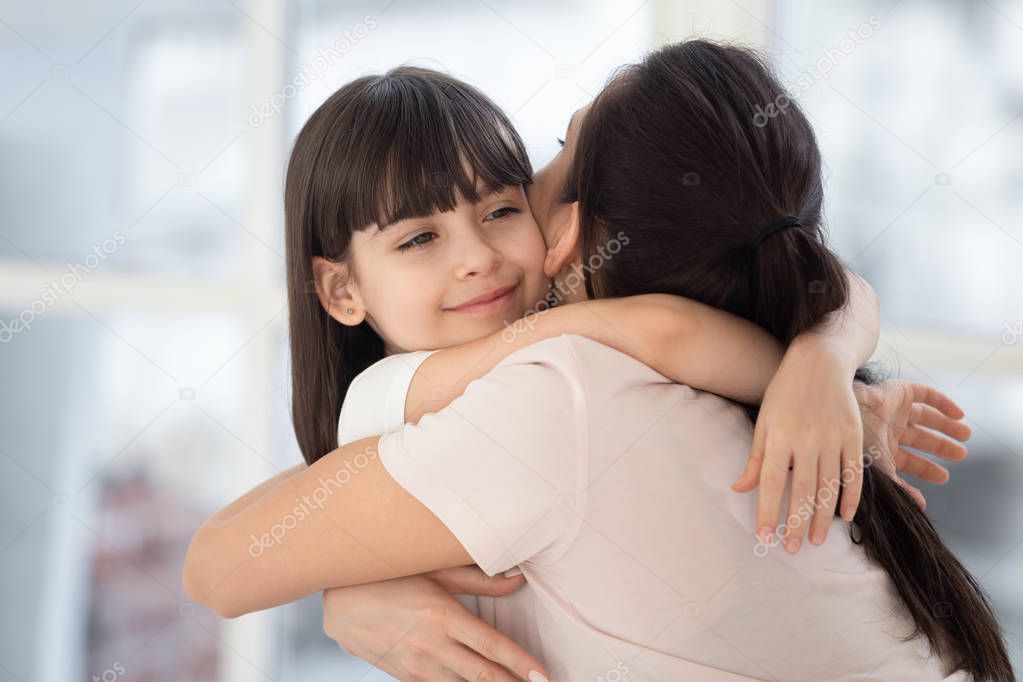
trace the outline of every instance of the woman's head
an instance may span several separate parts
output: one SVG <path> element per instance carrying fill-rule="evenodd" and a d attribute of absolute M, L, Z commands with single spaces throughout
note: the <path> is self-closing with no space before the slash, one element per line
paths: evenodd
<path fill-rule="evenodd" d="M 657 292 L 687 296 L 753 320 L 786 342 L 844 304 L 848 287 L 840 263 L 824 245 L 821 222 L 822 185 L 820 156 L 810 124 L 795 104 L 764 124 L 754 113 L 786 92 L 758 58 L 747 50 L 697 40 L 670 45 L 619 71 L 579 120 L 566 191 L 567 198 L 577 200 L 579 241 L 584 260 L 620 231 L 628 235 L 629 246 L 587 275 L 588 295 L 614 297 Z M 761 229 L 784 216 L 797 216 L 800 225 L 779 231 L 754 249 L 750 248 Z"/>
<path fill-rule="evenodd" d="M 351 378 L 387 353 L 452 346 L 497 331 L 543 300 L 549 285 L 543 271 L 545 245 L 523 193 L 533 174 L 522 142 L 506 117 L 479 91 L 451 77 L 424 69 L 401 67 L 382 75 L 360 78 L 337 91 L 316 110 L 298 134 L 288 166 L 285 195 L 287 257 L 293 385 L 293 416 L 303 456 L 310 462 L 336 446 L 336 420 Z M 465 308 L 466 302 L 511 287 L 511 292 L 494 305 Z"/>

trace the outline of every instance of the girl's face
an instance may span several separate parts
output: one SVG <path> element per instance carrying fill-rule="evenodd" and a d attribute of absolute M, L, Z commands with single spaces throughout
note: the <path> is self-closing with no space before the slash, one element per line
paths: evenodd
<path fill-rule="evenodd" d="M 338 302 L 332 302 L 329 313 L 344 324 L 359 324 L 364 318 L 384 340 L 387 354 L 414 350 L 447 348 L 488 335 L 520 318 L 544 298 L 550 284 L 542 269 L 547 249 L 521 186 L 509 186 L 490 194 L 473 204 L 461 197 L 453 211 L 391 223 L 381 231 L 374 225 L 353 233 L 349 261 L 354 272 Z"/>

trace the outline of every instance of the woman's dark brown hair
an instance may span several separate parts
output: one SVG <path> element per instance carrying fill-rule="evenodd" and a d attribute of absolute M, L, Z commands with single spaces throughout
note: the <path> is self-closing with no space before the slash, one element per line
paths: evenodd
<path fill-rule="evenodd" d="M 285 211 L 293 424 L 304 460 L 310 464 L 338 446 L 338 417 L 350 383 L 358 373 L 385 356 L 383 340 L 365 321 L 357 326 L 342 325 L 328 316 L 315 293 L 312 263 L 314 255 L 351 265 L 351 239 L 353 232 L 374 226 L 381 230 L 395 221 L 454 209 L 460 195 L 469 201 L 479 201 L 479 184 L 489 190 L 532 182 L 532 171 L 524 145 L 508 119 L 493 102 L 476 89 L 448 75 L 422 68 L 400 67 L 378 76 L 365 76 L 346 85 L 329 97 L 312 115 L 298 134 L 288 165 L 285 192 Z"/>
<path fill-rule="evenodd" d="M 619 72 L 594 101 L 581 125 L 565 197 L 579 200 L 582 253 L 584 264 L 611 236 L 624 231 L 630 242 L 597 270 L 583 269 L 590 298 L 664 292 L 694 299 L 755 321 L 785 344 L 845 305 L 849 293 L 842 264 L 825 245 L 822 229 L 821 158 L 810 123 L 755 53 L 739 48 L 695 40 L 667 46 Z M 1014 680 L 998 623 L 979 584 L 947 548 L 925 514 L 893 480 L 875 468 L 866 467 L 861 501 L 851 528 L 853 539 L 889 574 L 915 625 L 945 662 L 982 680 Z M 755 249 L 748 248 L 761 228 L 785 216 L 797 216 L 800 225 L 779 231 Z M 771 119 L 763 115 L 764 108 L 778 113 Z"/>

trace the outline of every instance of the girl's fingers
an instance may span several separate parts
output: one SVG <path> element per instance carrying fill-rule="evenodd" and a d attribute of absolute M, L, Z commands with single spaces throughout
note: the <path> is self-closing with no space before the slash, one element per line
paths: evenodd
<path fill-rule="evenodd" d="M 743 472 L 740 476 L 732 485 L 732 489 L 738 492 L 748 492 L 756 487 L 761 477 L 762 466 L 764 458 L 764 430 L 758 427 L 755 431 L 749 459 Z"/>
<path fill-rule="evenodd" d="M 967 451 L 965 447 L 959 443 L 932 431 L 910 424 L 903 433 L 900 445 L 911 447 L 926 452 L 933 454 L 943 459 L 951 461 L 957 461 L 966 457 Z"/>
<path fill-rule="evenodd" d="M 860 450 L 843 447 L 841 458 L 841 465 L 840 478 L 843 490 L 840 514 L 847 521 L 852 521 L 859 503 L 862 491 L 863 473 L 862 454 Z"/>
<path fill-rule="evenodd" d="M 929 405 L 921 403 L 914 403 L 910 412 L 909 423 L 933 429 L 959 441 L 967 441 L 972 434 L 970 427 L 966 424 L 944 414 L 937 409 Z"/>
<path fill-rule="evenodd" d="M 834 457 L 825 456 L 820 459 L 819 468 L 818 485 L 816 495 L 816 507 L 809 533 L 809 539 L 812 544 L 819 545 L 824 542 L 833 520 L 838 499 L 838 491 L 840 484 L 840 463 Z"/>
<path fill-rule="evenodd" d="M 791 459 L 791 454 L 787 447 L 772 450 L 771 444 L 768 442 L 760 474 L 760 491 L 758 503 L 757 524 L 757 535 L 763 544 L 773 544 L 774 529 L 778 523 L 779 513 L 782 499 L 789 472 L 788 466 Z"/>
<path fill-rule="evenodd" d="M 900 448 L 900 452 L 904 461 L 900 470 L 904 474 L 935 484 L 945 484 L 949 479 L 949 473 L 946 468 L 936 463 L 910 451 Z"/>
<path fill-rule="evenodd" d="M 468 680 L 477 680 L 483 671 L 488 670 L 495 672 L 494 680 L 515 680 L 508 674 L 509 670 L 523 680 L 530 680 L 530 673 L 534 671 L 546 676 L 546 672 L 539 661 L 508 637 L 471 614 L 467 612 L 460 614 L 449 629 L 449 636 L 467 647 L 462 649 L 463 654 L 452 659 L 453 670 Z M 497 676 L 498 671 L 508 677 Z"/>
<path fill-rule="evenodd" d="M 787 513 L 784 523 L 784 535 L 783 539 L 785 550 L 791 554 L 797 553 L 808 530 L 815 506 L 818 476 L 818 456 L 816 452 L 812 456 L 795 454 L 793 468 L 793 480 Z"/>

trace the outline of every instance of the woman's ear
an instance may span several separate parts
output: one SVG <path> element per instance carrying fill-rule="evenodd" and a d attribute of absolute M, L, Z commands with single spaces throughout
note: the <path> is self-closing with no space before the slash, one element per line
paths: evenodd
<path fill-rule="evenodd" d="M 345 325 L 356 326 L 364 321 L 366 314 L 365 307 L 352 278 L 347 263 L 335 262 L 319 256 L 313 256 L 313 284 L 321 305 L 330 317 Z"/>
<path fill-rule="evenodd" d="M 580 231 L 579 218 L 579 205 L 577 200 L 568 205 L 569 217 L 555 233 L 548 249 L 544 264 L 544 273 L 546 277 L 552 278 L 560 272 L 566 265 L 579 258 L 579 235 Z"/>

